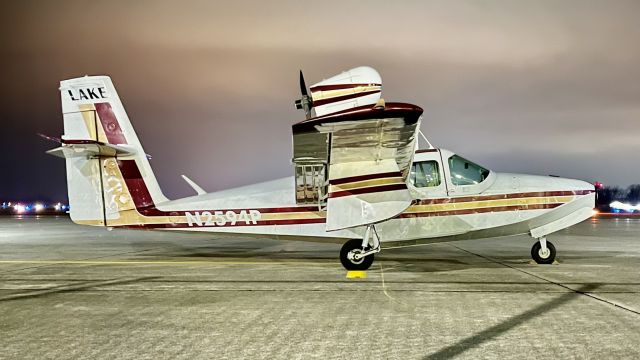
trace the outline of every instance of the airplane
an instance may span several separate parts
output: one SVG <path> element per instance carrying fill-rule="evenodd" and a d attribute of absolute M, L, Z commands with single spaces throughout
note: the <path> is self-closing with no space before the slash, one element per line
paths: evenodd
<path fill-rule="evenodd" d="M 551 264 L 555 259 L 556 249 L 546 236 L 590 218 L 595 202 L 595 187 L 588 182 L 549 176 L 497 173 L 448 150 L 432 146 L 420 131 L 423 109 L 413 104 L 383 101 L 381 76 L 374 68 L 363 66 L 346 71 L 307 87 L 300 71 L 301 98 L 295 102 L 296 108 L 303 110 L 306 118 L 292 125 L 293 150 L 292 163 L 295 176 L 208 194 L 193 181 L 182 175 L 198 195 L 174 200 L 165 197 L 154 175 L 150 163 L 109 76 L 87 76 L 61 81 L 60 85 L 64 130 L 58 147 L 46 153 L 65 158 L 71 220 L 77 224 L 117 228 L 202 232 L 231 236 L 338 243 L 343 244 L 338 258 L 346 270 L 366 270 L 372 265 L 375 255 L 384 249 L 460 240 L 528 234 L 535 240 L 530 255 L 538 264 Z M 418 148 L 420 135 L 426 140 L 427 148 Z"/>

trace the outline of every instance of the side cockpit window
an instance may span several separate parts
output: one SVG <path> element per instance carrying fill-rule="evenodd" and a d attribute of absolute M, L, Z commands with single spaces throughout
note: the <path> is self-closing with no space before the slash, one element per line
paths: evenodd
<path fill-rule="evenodd" d="M 410 176 L 410 180 L 413 186 L 420 188 L 427 187 L 434 187 L 440 185 L 440 176 L 438 164 L 436 161 L 423 161 L 421 162 L 415 162 L 412 166 Z"/>
<path fill-rule="evenodd" d="M 485 180 L 489 176 L 490 171 L 480 166 L 457 155 L 453 155 L 448 159 L 451 176 L 451 181 L 453 185 L 473 185 L 478 184 Z"/>

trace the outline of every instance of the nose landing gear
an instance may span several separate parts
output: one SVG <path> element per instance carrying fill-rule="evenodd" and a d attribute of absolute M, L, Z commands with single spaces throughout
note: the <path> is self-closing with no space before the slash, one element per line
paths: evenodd
<path fill-rule="evenodd" d="M 531 253 L 532 259 L 539 264 L 551 264 L 555 261 L 556 251 L 555 246 L 550 242 L 546 240 L 546 237 L 542 237 L 532 246 Z"/>

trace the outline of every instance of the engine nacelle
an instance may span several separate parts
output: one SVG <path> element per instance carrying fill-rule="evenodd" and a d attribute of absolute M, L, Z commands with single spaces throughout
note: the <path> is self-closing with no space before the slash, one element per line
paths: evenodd
<path fill-rule="evenodd" d="M 375 105 L 381 97 L 382 82 L 380 74 L 373 68 L 366 66 L 362 66 L 343 72 L 340 74 L 312 85 L 310 88 L 314 116 L 320 116 L 366 105 Z"/>

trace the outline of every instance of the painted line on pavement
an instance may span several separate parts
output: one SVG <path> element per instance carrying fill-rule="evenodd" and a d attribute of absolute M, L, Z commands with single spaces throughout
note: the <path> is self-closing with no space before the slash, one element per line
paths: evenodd
<path fill-rule="evenodd" d="M 61 264 L 67 264 L 72 265 L 76 264 L 83 265 L 209 265 L 207 266 L 216 265 L 328 265 L 335 267 L 336 265 L 332 263 L 298 261 L 282 262 L 258 261 L 253 262 L 245 261 L 150 261 L 128 261 L 124 260 L 106 261 L 76 260 L 0 260 L 0 264 L 46 264 L 50 265 Z"/>

